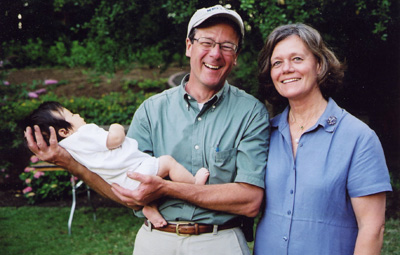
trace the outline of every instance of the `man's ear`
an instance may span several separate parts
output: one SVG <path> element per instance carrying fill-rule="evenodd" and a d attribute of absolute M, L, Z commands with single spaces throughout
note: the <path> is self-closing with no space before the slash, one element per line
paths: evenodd
<path fill-rule="evenodd" d="M 193 44 L 192 43 L 189 38 L 186 38 L 186 55 L 187 57 L 191 57 L 191 49 Z"/>
<path fill-rule="evenodd" d="M 71 135 L 71 133 L 68 129 L 62 128 L 58 130 L 59 137 L 60 136 L 64 138 L 69 137 L 67 136 Z"/>
<path fill-rule="evenodd" d="M 241 51 L 241 49 L 236 53 L 233 65 L 236 66 L 237 64 L 237 60 L 239 55 Z"/>

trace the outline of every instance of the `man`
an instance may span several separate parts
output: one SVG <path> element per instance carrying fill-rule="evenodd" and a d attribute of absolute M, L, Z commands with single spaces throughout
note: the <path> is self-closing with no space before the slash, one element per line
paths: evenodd
<path fill-rule="evenodd" d="M 168 90 L 145 101 L 136 112 L 127 135 L 138 141 L 140 150 L 155 156 L 169 154 L 193 173 L 202 166 L 210 170 L 210 176 L 207 185 L 194 185 L 168 181 L 158 177 L 135 174 L 128 175 L 142 183 L 136 191 L 125 189 L 115 184 L 110 186 L 75 162 L 67 163 L 72 158 L 53 141 L 48 148 L 40 138 L 40 130 L 35 128 L 38 144 L 34 143 L 31 130 L 27 129 L 26 136 L 31 150 L 42 159 L 52 161 L 68 169 L 101 194 L 132 208 L 136 209 L 158 199 L 160 212 L 169 224 L 162 228 L 154 228 L 147 220 L 138 233 L 135 243 L 134 254 L 250 254 L 245 238 L 241 229 L 241 216 L 254 217 L 258 214 L 263 197 L 264 179 L 267 156 L 269 132 L 268 114 L 265 106 L 253 97 L 230 85 L 226 80 L 237 60 L 244 35 L 243 21 L 237 13 L 218 5 L 213 7 L 200 9 L 192 17 L 188 26 L 188 37 L 186 41 L 186 54 L 190 59 L 191 72 L 182 81 L 181 86 Z"/>

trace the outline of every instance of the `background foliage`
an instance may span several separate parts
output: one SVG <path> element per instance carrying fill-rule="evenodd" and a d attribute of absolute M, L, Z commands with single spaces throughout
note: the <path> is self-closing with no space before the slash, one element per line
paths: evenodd
<path fill-rule="evenodd" d="M 388 159 L 399 159 L 400 143 L 400 136 L 397 128 L 400 124 L 399 62 L 400 50 L 398 44 L 400 38 L 399 1 L 393 0 L 232 0 L 121 0 L 117 1 L 97 0 L 1 0 L 0 5 L 0 26 L 3 30 L 0 34 L 0 68 L 6 69 L 13 68 L 54 66 L 69 67 L 88 67 L 104 72 L 113 72 L 121 68 L 128 69 L 140 66 L 145 66 L 166 68 L 171 63 L 185 64 L 185 41 L 187 24 L 194 11 L 199 8 L 220 4 L 236 10 L 242 17 L 246 26 L 245 44 L 239 58 L 239 64 L 233 73 L 234 84 L 257 96 L 256 64 L 257 56 L 269 32 L 278 25 L 288 23 L 303 22 L 311 25 L 319 30 L 329 45 L 348 66 L 344 90 L 334 98 L 339 104 L 350 112 L 366 121 L 377 133 L 381 140 Z M 98 121 L 112 119 L 117 122 L 129 123 L 136 106 L 146 97 L 145 93 L 131 94 L 128 89 L 124 94 L 109 94 L 96 103 L 88 98 L 56 98 L 72 109 L 87 113 L 86 117 Z M 13 92 L 1 92 L 1 120 L 3 124 L 0 131 L 2 141 L 0 146 L 12 148 L 20 140 L 16 140 L 17 120 L 39 103 L 26 98 L 24 88 L 20 87 Z M 395 188 L 399 185 L 400 173 L 398 160 L 387 160 Z M 49 93 L 42 99 L 55 99 L 53 94 Z M 0 166 L 9 166 L 3 161 Z"/>

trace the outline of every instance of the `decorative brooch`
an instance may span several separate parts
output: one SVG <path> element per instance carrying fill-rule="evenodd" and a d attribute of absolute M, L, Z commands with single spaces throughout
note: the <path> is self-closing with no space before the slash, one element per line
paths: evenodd
<path fill-rule="evenodd" d="M 331 116 L 327 119 L 327 123 L 330 125 L 335 125 L 337 121 L 337 118 L 335 116 Z"/>

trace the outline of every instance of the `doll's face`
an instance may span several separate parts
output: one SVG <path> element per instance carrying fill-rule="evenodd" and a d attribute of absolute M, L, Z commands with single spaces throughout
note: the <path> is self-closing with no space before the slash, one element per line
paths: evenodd
<path fill-rule="evenodd" d="M 64 137 L 68 136 L 75 132 L 82 126 L 86 124 L 85 120 L 78 114 L 74 114 L 67 109 L 65 108 L 63 108 L 61 112 L 53 112 L 54 116 L 58 117 L 56 118 L 61 118 L 68 122 L 72 125 L 72 130 L 66 130 L 62 131 L 65 133 L 59 135 Z"/>

